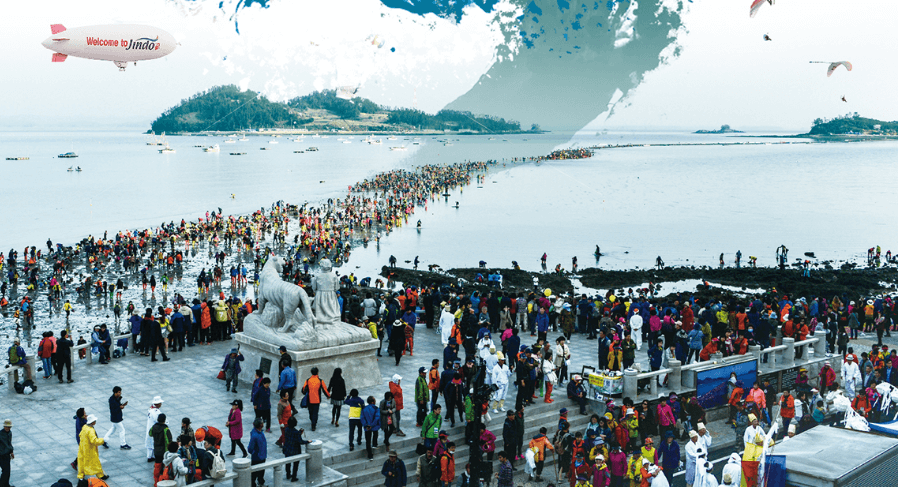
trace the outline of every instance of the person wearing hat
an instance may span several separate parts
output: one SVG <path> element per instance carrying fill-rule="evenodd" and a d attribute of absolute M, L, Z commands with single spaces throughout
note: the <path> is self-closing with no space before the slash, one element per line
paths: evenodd
<path fill-rule="evenodd" d="M 226 391 L 231 390 L 235 393 L 237 393 L 236 387 L 237 389 L 238 376 L 241 371 L 241 368 L 239 362 L 244 361 L 244 357 L 237 348 L 232 348 L 229 353 L 225 358 L 220 371 L 223 371 L 226 385 Z M 230 386 L 233 382 L 233 387 Z M 294 381 L 294 388 L 295 386 L 295 379 Z"/>
<path fill-rule="evenodd" d="M 713 439 L 710 434 L 707 430 L 704 423 L 698 422 L 696 426 L 696 430 L 699 435 L 699 440 L 702 444 L 705 452 L 709 452 L 712 444 Z"/>
<path fill-rule="evenodd" d="M 79 444 L 77 478 L 80 480 L 88 476 L 92 475 L 103 480 L 110 478 L 104 472 L 99 458 L 98 449 L 99 446 L 105 444 L 105 441 L 97 435 L 95 428 L 97 420 L 96 416 L 89 414 L 86 420 L 87 424 L 83 427 L 80 435 Z"/>
<path fill-rule="evenodd" d="M 585 389 L 582 384 L 582 377 L 578 374 L 572 375 L 572 377 L 567 386 L 567 394 L 568 398 L 579 404 L 579 410 L 580 414 L 586 414 L 586 394 Z"/>
<path fill-rule="evenodd" d="M 251 456 L 251 465 L 255 465 L 265 463 L 268 453 L 267 440 L 263 431 L 264 422 L 260 417 L 253 420 L 253 428 L 251 432 L 251 437 L 247 449 Z M 252 485 L 264 485 L 264 480 L 265 470 L 259 470 L 251 473 L 251 481 Z"/>
<path fill-rule="evenodd" d="M 7 487 L 14 487 L 9 484 L 9 480 L 11 475 L 11 460 L 15 458 L 11 430 L 13 424 L 10 419 L 6 419 L 3 424 L 3 428 L 0 432 L 0 486 Z"/>
<path fill-rule="evenodd" d="M 688 487 L 697 484 L 696 480 L 702 478 L 697 473 L 700 456 L 704 454 L 702 443 L 700 442 L 698 433 L 693 430 L 689 430 L 689 440 L 686 444 L 685 449 L 686 456 L 685 475 L 685 480 Z"/>
<path fill-rule="evenodd" d="M 448 345 L 456 319 L 454 314 L 450 310 L 450 305 L 444 301 L 441 304 L 441 311 L 439 321 L 439 329 L 441 337 L 441 341 L 444 347 Z"/>
<path fill-rule="evenodd" d="M 586 461 L 584 452 L 582 450 L 576 452 L 573 460 L 570 464 L 570 471 L 569 482 L 571 487 L 575 486 L 575 479 L 582 478 L 590 479 L 593 475 L 593 469 L 590 464 Z M 600 455 L 596 458 L 596 464 L 598 468 L 600 458 L 604 461 L 604 457 Z M 604 463 L 600 464 L 604 467 Z"/>
<path fill-rule="evenodd" d="M 243 405 L 242 400 L 236 399 L 230 403 L 231 407 L 225 426 L 228 428 L 228 435 L 231 442 L 231 452 L 226 456 L 234 456 L 236 453 L 236 448 L 239 446 L 242 452 L 244 459 L 247 455 L 247 451 L 242 443 L 243 431 L 242 415 Z"/>
<path fill-rule="evenodd" d="M 498 351 L 495 356 L 497 360 L 497 364 L 493 366 L 490 376 L 491 383 L 497 387 L 493 394 L 493 413 L 497 414 L 501 411 L 505 412 L 504 404 L 507 393 L 511 372 L 506 364 L 505 355 Z"/>
<path fill-rule="evenodd" d="M 150 433 L 153 427 L 157 422 L 158 417 L 161 413 L 161 409 L 163 400 L 160 396 L 155 396 L 152 401 L 150 407 L 147 412 L 147 421 L 145 446 L 147 450 L 147 462 L 151 464 L 155 460 L 153 439 Z M 159 462 L 163 461 L 160 457 Z"/>
<path fill-rule="evenodd" d="M 407 484 L 407 471 L 404 462 L 398 458 L 398 453 L 394 450 L 389 450 L 388 459 L 384 462 L 381 473 L 385 478 L 384 483 L 385 487 L 405 487 Z"/>
<path fill-rule="evenodd" d="M 856 395 L 856 390 L 861 381 L 860 369 L 854 360 L 851 354 L 847 355 L 841 371 L 842 378 L 842 382 L 846 397 L 853 399 Z"/>

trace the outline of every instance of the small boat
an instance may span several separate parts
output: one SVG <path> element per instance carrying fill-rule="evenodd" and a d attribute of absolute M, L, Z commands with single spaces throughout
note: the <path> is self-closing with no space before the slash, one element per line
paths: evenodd
<path fill-rule="evenodd" d="M 268 143 L 271 144 L 278 144 L 278 141 L 274 140 L 269 140 Z"/>
<path fill-rule="evenodd" d="M 444 146 L 453 146 L 453 144 L 452 143 L 447 141 L 447 142 L 444 143 Z"/>
<path fill-rule="evenodd" d="M 389 148 L 392 151 L 405 151 L 408 149 L 404 146 L 394 146 Z"/>
<path fill-rule="evenodd" d="M 243 142 L 248 141 L 248 140 L 244 134 L 242 137 L 243 138 L 238 139 L 238 141 Z"/>
<path fill-rule="evenodd" d="M 342 143 L 345 144 L 350 144 L 353 142 L 349 140 L 343 140 Z"/>
<path fill-rule="evenodd" d="M 154 132 L 151 132 L 149 135 L 151 136 L 153 140 L 151 141 L 146 142 L 146 145 L 151 146 L 156 146 L 163 145 L 163 143 L 157 139 Z"/>
<path fill-rule="evenodd" d="M 325 135 L 323 136 L 320 137 L 322 138 L 329 138 L 329 136 Z"/>
<path fill-rule="evenodd" d="M 67 170 L 67 172 L 72 172 L 74 171 L 73 166 L 70 166 Z"/>
<path fill-rule="evenodd" d="M 414 143 L 413 141 L 413 145 L 420 145 L 420 142 L 415 141 Z"/>
<path fill-rule="evenodd" d="M 300 136 L 293 139 L 294 142 L 302 142 L 305 140 L 301 137 L 303 136 Z"/>
<path fill-rule="evenodd" d="M 316 133 L 311 136 L 313 138 L 320 138 L 320 135 L 317 133 Z"/>
<path fill-rule="evenodd" d="M 78 172 L 82 172 L 82 170 L 79 165 L 78 167 L 76 167 L 75 171 Z"/>
<path fill-rule="evenodd" d="M 203 148 L 204 152 L 216 153 L 220 152 L 220 148 L 218 144 L 215 144 L 215 145 Z"/>
<path fill-rule="evenodd" d="M 228 153 L 233 156 L 237 156 L 246 155 L 246 152 L 230 152 L 232 153 Z"/>
<path fill-rule="evenodd" d="M 393 136 L 389 136 L 387 140 L 393 141 L 398 140 L 397 137 Z"/>
<path fill-rule="evenodd" d="M 267 147 L 261 147 L 260 150 L 269 150 L 269 148 Z"/>
<path fill-rule="evenodd" d="M 6 160 L 15 161 L 25 160 L 29 160 L 30 158 L 26 156 L 20 156 L 16 157 L 7 157 Z"/>
<path fill-rule="evenodd" d="M 163 154 L 168 154 L 175 153 L 176 151 L 170 147 L 166 146 L 165 148 L 159 150 L 160 153 Z"/>
<path fill-rule="evenodd" d="M 232 144 L 237 142 L 237 140 L 235 139 L 229 139 L 231 138 L 224 140 L 224 143 L 230 143 Z"/>
<path fill-rule="evenodd" d="M 76 158 L 79 156 L 74 152 L 67 152 L 58 155 L 58 158 Z"/>
<path fill-rule="evenodd" d="M 206 147 L 200 144 L 196 144 L 198 145 L 194 145 L 193 147 L 198 148 L 202 148 Z"/>
<path fill-rule="evenodd" d="M 316 147 L 309 147 L 307 150 L 307 151 L 311 152 L 315 152 L 320 150 Z"/>
<path fill-rule="evenodd" d="M 296 150 L 292 152 L 297 153 L 301 154 L 305 152 L 301 150 Z"/>

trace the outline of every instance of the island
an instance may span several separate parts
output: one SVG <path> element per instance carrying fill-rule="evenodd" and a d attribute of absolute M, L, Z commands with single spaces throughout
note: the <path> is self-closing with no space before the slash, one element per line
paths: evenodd
<path fill-rule="evenodd" d="M 856 136 L 881 137 L 893 137 L 898 135 L 898 122 L 890 122 L 861 117 L 856 111 L 842 116 L 831 119 L 819 118 L 814 120 L 811 130 L 802 136 L 818 137 L 841 136 L 847 135 Z"/>
<path fill-rule="evenodd" d="M 719 134 L 740 133 L 744 133 L 741 131 L 733 129 L 729 125 L 723 124 L 719 130 L 699 130 L 693 133 L 697 134 Z"/>
<path fill-rule="evenodd" d="M 329 132 L 358 133 L 481 134 L 543 133 L 538 124 L 532 124 L 529 130 L 522 129 L 519 122 L 485 115 L 476 115 L 466 111 L 442 110 L 432 115 L 412 108 L 388 108 L 361 97 L 346 99 L 338 96 L 335 90 L 318 91 L 283 102 L 272 101 L 258 93 L 227 84 L 201 92 L 165 111 L 153 122 L 148 132 L 182 135 L 202 133 L 267 132 L 275 131 L 280 133 Z"/>

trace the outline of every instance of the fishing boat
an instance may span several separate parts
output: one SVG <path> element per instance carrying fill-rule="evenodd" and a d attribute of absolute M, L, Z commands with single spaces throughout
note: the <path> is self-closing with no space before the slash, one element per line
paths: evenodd
<path fill-rule="evenodd" d="M 203 148 L 204 152 L 216 153 L 220 152 L 220 147 L 217 143 L 215 145 Z"/>
<path fill-rule="evenodd" d="M 307 150 L 307 151 L 311 152 L 315 152 L 320 150 L 316 147 L 309 147 Z"/>
<path fill-rule="evenodd" d="M 397 137 L 393 136 L 389 136 L 387 140 L 393 141 L 398 140 Z"/>
<path fill-rule="evenodd" d="M 405 151 L 408 149 L 404 146 L 394 146 L 389 148 L 392 151 Z"/>
<path fill-rule="evenodd" d="M 14 161 L 25 160 L 29 160 L 30 158 L 26 156 L 21 156 L 17 157 L 7 157 L 6 160 Z"/>
<path fill-rule="evenodd" d="M 269 140 L 268 143 L 271 144 L 278 144 L 278 141 L 276 140 Z"/>
<path fill-rule="evenodd" d="M 349 140 L 343 140 L 342 143 L 345 144 L 350 144 L 353 142 Z"/>
<path fill-rule="evenodd" d="M 58 155 L 58 158 L 76 158 L 79 156 L 74 152 L 67 152 Z"/>
<path fill-rule="evenodd" d="M 302 150 L 295 150 L 292 152 L 297 153 L 301 154 L 305 152 Z"/>
<path fill-rule="evenodd" d="M 225 140 L 224 143 L 230 143 L 232 144 L 238 142 L 236 141 L 238 140 L 229 138 Z"/>
<path fill-rule="evenodd" d="M 246 154 L 246 152 L 231 152 L 230 155 L 235 156 L 247 155 Z"/>
<path fill-rule="evenodd" d="M 243 142 L 248 141 L 244 133 L 242 136 L 238 141 Z"/>
<path fill-rule="evenodd" d="M 154 131 L 149 134 L 151 136 L 153 140 L 146 142 L 146 145 L 151 146 L 157 146 L 162 145 L 162 142 L 158 139 L 156 137 Z"/>
<path fill-rule="evenodd" d="M 316 133 L 311 136 L 313 138 L 320 138 L 320 135 L 317 133 Z"/>
<path fill-rule="evenodd" d="M 176 152 L 175 150 L 168 146 L 167 146 L 162 149 L 159 150 L 159 153 L 162 154 L 171 154 Z"/>

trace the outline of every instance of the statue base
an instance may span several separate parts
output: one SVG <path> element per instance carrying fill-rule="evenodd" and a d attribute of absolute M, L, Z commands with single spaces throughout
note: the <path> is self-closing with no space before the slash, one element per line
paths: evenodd
<path fill-rule="evenodd" d="M 288 349 L 297 378 L 297 396 L 303 396 L 300 392 L 303 384 L 311 375 L 310 371 L 311 367 L 318 367 L 320 376 L 325 383 L 331 378 L 334 368 L 341 367 L 348 392 L 352 388 L 359 389 L 383 384 L 383 380 L 379 369 L 376 352 L 379 345 L 378 340 L 370 339 L 366 341 L 302 351 L 292 351 Z M 272 389 L 277 388 L 278 378 L 279 344 L 268 343 L 238 332 L 235 337 L 245 358 L 243 368 L 251 378 L 256 369 L 261 369 L 265 375 L 272 377 Z"/>

